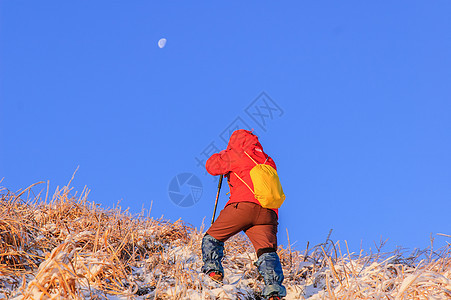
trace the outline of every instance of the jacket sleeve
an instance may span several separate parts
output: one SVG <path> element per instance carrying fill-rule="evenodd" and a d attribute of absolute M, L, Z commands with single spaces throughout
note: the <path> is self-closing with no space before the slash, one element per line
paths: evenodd
<path fill-rule="evenodd" d="M 206 169 L 208 173 L 215 176 L 218 175 L 224 174 L 224 175 L 231 171 L 231 165 L 229 157 L 229 154 L 227 150 L 224 150 L 219 153 L 214 154 L 207 160 L 206 165 Z"/>

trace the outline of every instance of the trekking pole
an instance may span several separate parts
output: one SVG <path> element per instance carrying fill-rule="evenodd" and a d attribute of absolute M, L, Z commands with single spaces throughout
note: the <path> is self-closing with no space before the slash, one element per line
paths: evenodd
<path fill-rule="evenodd" d="M 224 175 L 222 174 L 221 173 L 219 180 L 217 193 L 215 203 L 213 215 L 211 223 L 212 224 L 214 223 L 215 215 L 217 207 L 219 195 L 220 194 L 220 190 L 221 188 Z"/>

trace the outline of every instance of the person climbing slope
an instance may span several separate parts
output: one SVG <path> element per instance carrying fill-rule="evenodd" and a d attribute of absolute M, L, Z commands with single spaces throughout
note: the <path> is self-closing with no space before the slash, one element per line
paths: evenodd
<path fill-rule="evenodd" d="M 280 299 L 286 295 L 286 289 L 282 284 L 284 277 L 279 257 L 277 253 L 278 207 L 285 198 L 279 182 L 274 161 L 263 150 L 257 136 L 246 130 L 240 129 L 233 132 L 228 143 L 227 149 L 213 155 L 206 161 L 206 169 L 212 175 L 225 175 L 228 180 L 230 191 L 230 197 L 224 208 L 217 219 L 207 231 L 202 240 L 202 249 L 203 263 L 202 272 L 208 274 L 211 279 L 222 282 L 224 273 L 221 261 L 223 257 L 224 242 L 234 235 L 242 231 L 249 237 L 257 254 L 258 259 L 255 264 L 266 283 L 262 293 L 264 299 L 273 300 Z M 272 193 L 279 195 L 275 197 L 270 196 L 270 202 L 265 202 L 265 196 L 260 192 L 261 188 L 266 188 L 268 184 L 259 184 L 258 175 L 267 176 L 266 171 L 277 179 L 275 185 L 279 184 Z M 265 179 L 269 185 L 274 184 Z M 262 174 L 260 169 L 264 169 Z"/>

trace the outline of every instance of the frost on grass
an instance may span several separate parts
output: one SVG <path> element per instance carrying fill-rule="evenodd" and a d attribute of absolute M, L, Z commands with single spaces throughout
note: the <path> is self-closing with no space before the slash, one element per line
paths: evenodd
<path fill-rule="evenodd" d="M 142 214 L 133 216 L 117 207 L 112 209 L 102 209 L 99 205 L 87 201 L 88 190 L 84 189 L 80 195 L 72 195 L 69 185 L 57 190 L 51 199 L 38 197 L 30 198 L 31 188 L 15 193 L 0 188 L 0 299 L 250 299 L 259 299 L 263 283 L 253 263 L 258 259 L 245 235 L 237 235 L 226 243 L 224 264 L 225 274 L 224 284 L 215 283 L 199 272 L 202 264 L 200 247 L 203 234 L 202 229 L 197 229 L 180 221 L 173 222 L 147 217 Z M 280 247 L 278 251 L 283 267 L 288 295 L 285 299 L 451 299 L 451 248 L 447 247 L 434 251 L 417 251 L 407 256 L 400 252 L 368 254 L 350 254 L 346 244 L 334 243 L 328 238 L 325 243 L 303 251 L 294 251 Z"/>

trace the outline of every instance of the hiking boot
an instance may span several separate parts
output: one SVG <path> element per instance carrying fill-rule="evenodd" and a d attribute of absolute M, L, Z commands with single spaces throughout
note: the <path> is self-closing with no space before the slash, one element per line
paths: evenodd
<path fill-rule="evenodd" d="M 215 271 L 211 272 L 208 275 L 211 279 L 217 282 L 222 283 L 223 279 L 223 275 L 219 272 Z"/>
<path fill-rule="evenodd" d="M 260 256 L 255 264 L 257 267 L 260 274 L 264 280 L 265 286 L 262 291 L 263 298 L 267 300 L 270 299 L 274 300 L 281 299 L 286 295 L 286 290 L 282 283 L 284 278 L 281 264 L 278 256 L 276 252 L 268 252 L 270 253 L 265 253 Z"/>
<path fill-rule="evenodd" d="M 215 271 L 221 274 L 224 274 L 223 265 L 222 267 L 221 261 L 224 255 L 223 251 L 224 249 L 224 243 L 207 234 L 205 234 L 202 240 L 202 257 L 204 265 L 202 266 L 201 271 L 208 275 L 212 272 Z"/>

